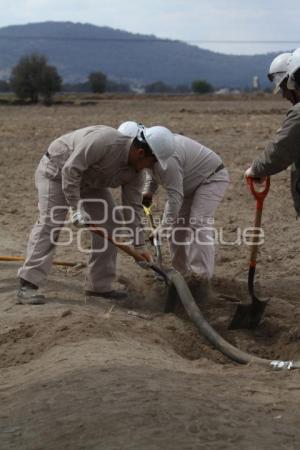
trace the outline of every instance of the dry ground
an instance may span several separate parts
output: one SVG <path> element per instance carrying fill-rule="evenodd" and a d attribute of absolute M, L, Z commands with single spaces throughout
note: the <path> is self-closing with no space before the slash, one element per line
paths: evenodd
<path fill-rule="evenodd" d="M 119 282 L 127 285 L 131 295 L 129 303 L 119 306 L 106 301 L 85 299 L 83 292 L 84 271 L 54 268 L 45 287 L 47 305 L 36 307 L 15 305 L 17 263 L 0 263 L 0 449 L 146 449 L 299 449 L 299 372 L 275 372 L 261 367 L 236 365 L 215 350 L 198 334 L 193 325 L 181 315 L 162 314 L 166 291 L 150 274 L 137 267 L 127 256 L 119 255 Z M 208 302 L 202 304 L 202 310 L 216 329 L 228 340 L 248 352 L 269 358 L 299 359 L 299 293 L 300 236 L 289 192 L 289 173 L 283 173 L 273 178 L 271 191 L 265 203 L 264 224 L 266 240 L 259 257 L 257 280 L 262 296 L 271 298 L 264 321 L 255 332 L 227 330 L 227 326 L 235 307 L 235 299 L 247 300 L 246 286 L 248 246 L 235 243 L 240 229 L 252 225 L 255 205 L 243 181 L 243 171 L 280 125 L 288 106 L 283 100 L 266 97 L 215 100 L 178 97 L 104 98 L 95 106 L 14 107 L 0 106 L 0 177 L 1 181 L 0 236 L 0 254 L 5 255 L 24 255 L 28 234 L 36 216 L 36 197 L 33 174 L 39 159 L 53 138 L 73 129 L 99 123 L 115 126 L 125 120 L 138 120 L 148 125 L 162 124 L 198 140 L 221 154 L 231 176 L 231 185 L 217 214 L 217 230 L 223 229 L 223 238 L 232 245 L 219 244 L 217 253 L 214 292 Z M 56 258 L 82 262 L 87 258 L 72 246 L 58 248 Z M 161 192 L 156 202 L 156 215 L 161 214 L 164 196 Z M 139 316 L 127 313 L 135 311 Z"/>

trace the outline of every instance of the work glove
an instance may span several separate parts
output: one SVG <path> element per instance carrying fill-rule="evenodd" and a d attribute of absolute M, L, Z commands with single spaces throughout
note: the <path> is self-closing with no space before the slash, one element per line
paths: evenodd
<path fill-rule="evenodd" d="M 71 220 L 72 224 L 79 228 L 83 228 L 90 224 L 91 222 L 91 218 L 89 214 L 82 208 L 77 210 L 71 209 Z"/>
<path fill-rule="evenodd" d="M 147 208 L 151 207 L 153 198 L 153 194 L 151 193 L 144 193 L 143 196 L 142 201 L 142 205 L 146 207 Z"/>

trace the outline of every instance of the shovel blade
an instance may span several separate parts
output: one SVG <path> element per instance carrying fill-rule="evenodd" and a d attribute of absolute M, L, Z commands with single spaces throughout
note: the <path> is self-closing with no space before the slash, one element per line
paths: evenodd
<path fill-rule="evenodd" d="M 250 304 L 242 304 L 238 305 L 232 320 L 230 324 L 229 329 L 255 329 L 259 324 L 261 320 L 268 302 L 269 301 L 263 301 L 256 299 Z"/>

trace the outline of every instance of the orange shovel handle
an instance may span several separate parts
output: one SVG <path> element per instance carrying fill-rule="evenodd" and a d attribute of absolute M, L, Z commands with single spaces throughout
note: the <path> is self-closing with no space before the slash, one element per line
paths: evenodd
<path fill-rule="evenodd" d="M 105 230 L 93 224 L 89 224 L 89 227 L 91 231 L 97 234 L 110 242 L 118 248 L 120 249 L 132 257 L 138 262 L 145 262 L 145 261 L 144 257 L 139 254 L 134 248 L 126 244 L 125 244 L 118 240 L 114 239 L 110 236 L 108 236 Z"/>
<path fill-rule="evenodd" d="M 255 187 L 255 178 L 251 177 L 246 177 L 246 180 L 250 190 L 252 194 L 256 200 L 256 208 L 260 210 L 262 209 L 263 205 L 263 203 L 269 191 L 270 187 L 270 177 L 266 177 L 264 180 L 264 189 L 260 191 L 257 191 Z"/>
<path fill-rule="evenodd" d="M 255 185 L 255 179 L 251 177 L 247 177 L 246 180 L 250 190 L 252 194 L 256 200 L 256 204 L 255 225 L 254 223 L 255 229 L 255 234 L 253 237 L 250 256 L 250 268 L 255 270 L 258 248 L 258 241 L 259 231 L 258 231 L 261 227 L 262 215 L 263 203 L 269 191 L 270 187 L 270 177 L 266 177 L 264 180 L 264 189 L 259 191 L 256 190 Z"/>

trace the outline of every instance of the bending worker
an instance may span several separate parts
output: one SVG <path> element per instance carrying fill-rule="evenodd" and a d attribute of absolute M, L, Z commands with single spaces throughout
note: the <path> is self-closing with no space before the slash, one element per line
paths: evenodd
<path fill-rule="evenodd" d="M 268 76 L 270 80 L 275 82 L 275 88 L 274 93 L 281 91 L 283 97 L 289 101 L 292 105 L 287 114 L 280 129 L 276 133 L 272 141 L 268 143 L 266 148 L 262 155 L 259 156 L 245 172 L 245 177 L 262 178 L 276 174 L 286 169 L 292 164 L 291 179 L 291 186 L 295 209 L 298 216 L 300 213 L 300 49 L 296 49 L 294 53 L 285 53 L 277 56 L 272 62 Z"/>
<path fill-rule="evenodd" d="M 35 176 L 39 202 L 39 217 L 32 230 L 28 243 L 26 260 L 19 270 L 20 286 L 18 293 L 18 303 L 33 303 L 42 301 L 43 296 L 37 291 L 50 271 L 56 242 L 70 206 L 71 210 L 71 222 L 77 227 L 84 227 L 97 220 L 111 237 L 114 228 L 121 226 L 116 223 L 114 211 L 115 204 L 109 188 L 122 187 L 122 204 L 132 209 L 124 211 L 124 217 L 132 231 L 135 246 L 146 261 L 151 261 L 152 256 L 144 247 L 144 234 L 141 224 L 143 168 L 151 168 L 157 165 L 165 167 L 166 161 L 174 153 L 174 138 L 172 133 L 164 127 L 152 127 L 143 135 L 143 139 L 127 137 L 113 128 L 99 125 L 76 130 L 53 141 L 39 163 Z M 116 249 L 110 242 L 104 251 L 98 251 L 105 248 L 102 236 L 92 233 L 92 248 L 87 269 L 85 289 L 89 294 L 116 299 L 126 298 L 126 292 L 113 290 L 112 286 L 116 273 Z"/>
<path fill-rule="evenodd" d="M 197 142 L 183 135 L 174 134 L 175 151 L 172 157 L 167 160 L 166 168 L 156 166 L 147 171 L 144 189 L 143 202 L 146 206 L 150 206 L 158 185 L 162 185 L 166 189 L 167 199 L 161 224 L 156 230 L 157 234 L 164 228 L 169 229 L 168 237 L 173 268 L 186 275 L 196 275 L 207 280 L 213 276 L 214 268 L 214 257 L 215 253 L 213 228 L 214 224 L 214 214 L 226 191 L 229 181 L 228 173 L 221 159 L 216 153 Z M 148 129 L 133 122 L 126 122 L 118 128 L 122 133 L 130 135 L 142 134 Z"/>

